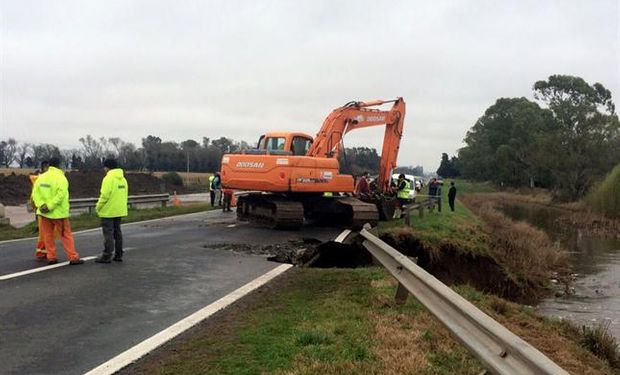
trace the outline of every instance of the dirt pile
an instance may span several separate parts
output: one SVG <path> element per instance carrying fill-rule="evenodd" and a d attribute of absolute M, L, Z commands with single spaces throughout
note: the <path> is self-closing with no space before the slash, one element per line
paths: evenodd
<path fill-rule="evenodd" d="M 9 175 L 0 174 L 0 203 L 7 205 L 21 205 L 27 202 L 31 192 L 31 184 L 27 175 L 17 175 L 13 173 Z M 101 181 L 105 175 L 104 171 L 94 171 L 88 172 L 76 171 L 66 172 L 69 183 L 69 193 L 71 198 L 83 198 L 98 197 Z M 175 186 L 168 186 L 159 178 L 153 175 L 144 173 L 130 173 L 125 174 L 129 185 L 129 192 L 131 195 L 154 194 L 166 192 L 171 193 L 176 190 L 180 194 L 185 193 L 184 188 Z"/>

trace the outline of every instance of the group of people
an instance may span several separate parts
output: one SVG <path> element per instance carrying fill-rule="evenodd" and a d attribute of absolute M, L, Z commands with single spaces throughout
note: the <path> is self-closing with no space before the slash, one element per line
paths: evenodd
<path fill-rule="evenodd" d="M 232 212 L 231 208 L 233 197 L 233 190 L 226 188 L 222 188 L 221 177 L 220 172 L 216 172 L 209 177 L 209 183 L 210 203 L 212 207 L 221 206 L 224 212 Z"/>
<path fill-rule="evenodd" d="M 429 200 L 429 205 L 434 205 L 435 199 L 437 200 L 437 204 L 438 212 L 441 212 L 442 206 L 442 190 L 443 182 L 439 182 L 436 178 L 433 178 L 429 184 L 428 190 Z M 454 212 L 455 208 L 456 188 L 455 183 L 451 181 L 450 186 L 448 193 L 448 201 L 451 211 Z"/>
<path fill-rule="evenodd" d="M 397 203 L 396 210 L 394 214 L 394 218 L 398 218 L 402 215 L 403 209 L 407 204 L 411 203 L 410 191 L 414 189 L 419 192 L 421 189 L 422 185 L 419 181 L 413 182 L 407 179 L 404 174 L 400 174 L 396 181 L 392 180 L 392 189 L 396 195 Z M 428 186 L 429 205 L 434 205 L 437 201 L 438 211 L 441 212 L 442 194 L 442 187 L 443 183 L 434 178 L 430 182 Z M 371 182 L 369 182 L 369 173 L 365 172 L 358 178 L 355 189 L 355 195 L 359 198 L 366 198 L 370 196 L 372 189 Z M 456 196 L 456 187 L 454 182 L 451 182 L 448 194 L 448 200 L 451 211 L 454 211 L 455 200 Z"/>
<path fill-rule="evenodd" d="M 53 156 L 49 161 L 42 162 L 40 174 L 31 175 L 30 179 L 33 184 L 30 203 L 37 217 L 39 236 L 35 252 L 36 259 L 46 261 L 50 265 L 58 263 L 55 239 L 60 239 L 70 265 L 78 265 L 84 263 L 76 249 L 69 219 L 69 183 L 64 173 L 60 168 L 60 159 Z M 97 214 L 100 218 L 104 241 L 104 248 L 101 254 L 94 261 L 99 263 L 123 262 L 123 241 L 121 229 L 121 218 L 127 216 L 128 185 L 123 171 L 114 159 L 106 159 L 103 164 L 106 174 L 101 183 L 100 194 L 95 209 Z"/>

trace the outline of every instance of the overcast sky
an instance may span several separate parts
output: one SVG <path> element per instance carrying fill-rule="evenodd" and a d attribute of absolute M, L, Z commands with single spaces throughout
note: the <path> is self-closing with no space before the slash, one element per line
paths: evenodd
<path fill-rule="evenodd" d="M 534 82 L 555 74 L 579 75 L 590 83 L 599 82 L 611 90 L 616 103 L 620 105 L 620 1 L 369 1 L 110 1 L 48 1 L 0 0 L 0 139 L 12 137 L 20 141 L 53 143 L 63 148 L 78 148 L 81 135 L 116 137 L 139 144 L 148 133 L 172 141 L 224 136 L 253 143 L 263 131 L 276 130 L 302 130 L 314 136 L 329 111 L 351 100 L 390 99 L 401 95 L 408 104 L 399 165 L 423 165 L 428 172 L 437 169 L 442 152 L 455 154 L 469 128 L 498 97 L 530 97 Z M 349 134 L 344 145 L 381 147 L 382 129 L 365 129 Z"/>

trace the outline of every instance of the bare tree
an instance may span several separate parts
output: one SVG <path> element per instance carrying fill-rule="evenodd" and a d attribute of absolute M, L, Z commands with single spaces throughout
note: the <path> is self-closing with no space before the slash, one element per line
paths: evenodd
<path fill-rule="evenodd" d="M 20 168 L 23 168 L 26 162 L 26 160 L 30 154 L 30 151 L 32 147 L 32 144 L 28 143 L 21 143 L 17 148 L 16 156 L 16 160 Z"/>
<path fill-rule="evenodd" d="M 17 142 L 14 138 L 10 138 L 6 141 L 0 141 L 0 164 L 8 168 L 15 159 L 16 158 Z"/>

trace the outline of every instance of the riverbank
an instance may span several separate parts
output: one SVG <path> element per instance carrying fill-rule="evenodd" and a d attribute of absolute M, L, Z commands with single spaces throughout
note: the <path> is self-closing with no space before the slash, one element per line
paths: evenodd
<path fill-rule="evenodd" d="M 595 212 L 587 207 L 583 202 L 558 203 L 553 201 L 550 194 L 543 190 L 535 190 L 533 191 L 511 191 L 480 193 L 476 192 L 472 195 L 477 195 L 482 199 L 492 202 L 495 206 L 516 203 L 536 204 L 554 208 L 566 211 L 565 215 L 558 219 L 557 223 L 564 231 L 569 232 L 579 229 L 585 234 L 593 236 L 616 237 L 620 238 L 620 219 L 613 218 L 600 213 Z"/>
<path fill-rule="evenodd" d="M 119 374 L 193 374 L 198 373 L 243 374 L 283 373 L 292 374 L 400 374 L 404 373 L 439 374 L 480 374 L 483 368 L 424 308 L 417 300 L 411 298 L 402 306 L 393 301 L 397 283 L 383 268 L 374 267 L 353 269 L 294 269 L 278 280 L 229 308 L 124 370 Z M 562 325 L 537 316 L 531 309 L 477 291 L 470 287 L 460 286 L 456 291 L 543 352 L 565 369 L 575 374 L 614 374 L 613 369 L 576 343 L 575 332 Z"/>

